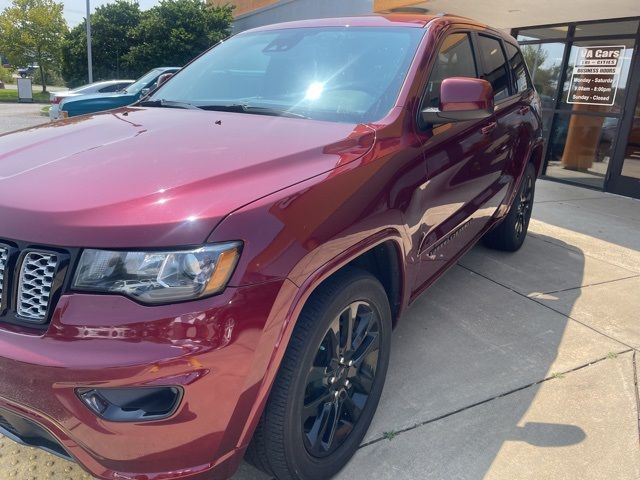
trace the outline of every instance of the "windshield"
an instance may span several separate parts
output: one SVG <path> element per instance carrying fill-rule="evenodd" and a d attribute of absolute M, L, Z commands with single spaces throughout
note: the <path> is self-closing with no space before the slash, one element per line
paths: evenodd
<path fill-rule="evenodd" d="M 161 70 L 155 69 L 150 71 L 136 81 L 132 84 L 127 87 L 124 91 L 129 94 L 136 94 L 144 88 L 158 76 L 161 74 Z"/>
<path fill-rule="evenodd" d="M 212 49 L 180 72 L 176 77 L 154 93 L 150 100 L 188 103 L 202 107 L 239 105 L 251 107 L 244 113 L 259 112 L 258 108 L 284 111 L 319 120 L 363 123 L 375 121 L 385 116 L 394 105 L 424 30 L 419 28 L 324 27 L 291 29 L 240 34 Z"/>

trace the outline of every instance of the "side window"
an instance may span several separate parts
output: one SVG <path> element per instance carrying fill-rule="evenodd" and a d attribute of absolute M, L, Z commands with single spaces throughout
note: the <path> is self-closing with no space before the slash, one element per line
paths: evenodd
<path fill-rule="evenodd" d="M 102 88 L 102 89 L 99 90 L 100 93 L 106 93 L 113 92 L 117 91 L 118 87 L 117 89 L 118 85 L 116 84 L 112 85 L 110 85 Z"/>
<path fill-rule="evenodd" d="M 501 42 L 495 38 L 479 35 L 478 37 L 480 50 L 483 58 L 484 70 L 482 78 L 490 82 L 493 88 L 495 102 L 509 97 L 509 72 L 501 45 Z"/>
<path fill-rule="evenodd" d="M 468 33 L 458 33 L 447 36 L 441 47 L 427 83 L 426 90 L 421 109 L 428 108 L 439 108 L 440 104 L 440 87 L 443 80 L 450 77 L 468 77 L 477 78 L 477 74 L 473 52 L 470 39 Z"/>
<path fill-rule="evenodd" d="M 529 89 L 530 85 L 524 59 L 522 54 L 518 48 L 510 43 L 506 42 L 506 50 L 509 64 L 513 73 L 514 85 L 516 89 L 516 93 L 522 93 Z"/>

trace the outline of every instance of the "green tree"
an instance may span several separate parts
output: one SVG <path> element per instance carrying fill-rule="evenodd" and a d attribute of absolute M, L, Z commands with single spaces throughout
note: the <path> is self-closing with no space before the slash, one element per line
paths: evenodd
<path fill-rule="evenodd" d="M 162 0 L 160 4 L 143 13 L 140 23 L 132 32 L 134 44 L 125 58 L 128 67 L 140 73 L 159 66 L 182 66 L 200 53 L 227 37 L 230 33 L 232 20 L 232 5 L 214 6 L 202 0 Z"/>
<path fill-rule="evenodd" d="M 547 65 L 548 51 L 544 49 L 542 45 L 525 45 L 522 48 L 524 58 L 532 77 L 535 87 L 540 95 L 551 97 L 555 94 L 556 87 L 560 72 L 560 66 L 555 64 Z"/>
<path fill-rule="evenodd" d="M 4 10 L 0 15 L 0 49 L 12 65 L 27 65 L 33 63 L 38 63 L 43 93 L 46 92 L 47 79 L 52 71 L 59 67 L 61 56 L 61 48 L 64 36 L 67 31 L 67 25 L 63 15 L 63 4 L 52 0 L 13 0 L 12 5 Z"/>
<path fill-rule="evenodd" d="M 133 44 L 132 31 L 140 24 L 141 14 L 138 2 L 129 0 L 116 0 L 116 2 L 98 7 L 91 16 L 93 75 L 96 80 L 102 80 L 137 76 L 139 72 L 137 69 L 132 70 L 123 64 L 123 56 L 128 53 Z M 63 46 L 62 74 L 69 86 L 75 86 L 86 83 L 88 77 L 87 66 L 86 21 L 73 28 L 66 36 Z"/>

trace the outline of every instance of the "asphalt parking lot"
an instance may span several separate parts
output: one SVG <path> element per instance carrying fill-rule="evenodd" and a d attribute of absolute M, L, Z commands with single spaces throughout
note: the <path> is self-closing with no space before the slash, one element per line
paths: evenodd
<path fill-rule="evenodd" d="M 42 115 L 40 111 L 44 105 L 40 104 L 0 103 L 0 134 L 49 122 L 49 118 Z"/>
<path fill-rule="evenodd" d="M 639 414 L 636 358 L 640 342 L 640 203 L 635 200 L 540 180 L 529 236 L 522 250 L 512 255 L 476 247 L 428 291 L 408 310 L 394 333 L 392 358 L 382 401 L 361 449 L 339 476 L 338 480 L 416 479 L 453 480 L 500 479 L 638 480 L 640 476 Z M 91 478 L 75 465 L 0 437 L 0 477 L 24 479 L 62 478 L 71 479 Z M 244 465 L 233 480 L 263 480 L 269 478 Z"/>

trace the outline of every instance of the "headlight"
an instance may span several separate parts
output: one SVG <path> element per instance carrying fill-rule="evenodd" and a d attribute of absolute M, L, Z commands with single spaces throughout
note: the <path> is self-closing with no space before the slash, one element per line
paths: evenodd
<path fill-rule="evenodd" d="M 225 288 L 233 272 L 239 258 L 241 247 L 241 242 L 229 242 L 229 243 L 210 245 L 191 250 L 152 252 L 134 251 L 130 252 L 89 249 L 83 251 L 73 282 L 73 288 L 77 290 L 119 293 L 133 298 L 145 303 L 164 303 L 194 299 L 220 292 Z"/>

